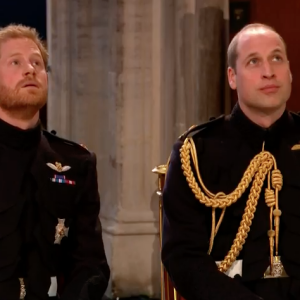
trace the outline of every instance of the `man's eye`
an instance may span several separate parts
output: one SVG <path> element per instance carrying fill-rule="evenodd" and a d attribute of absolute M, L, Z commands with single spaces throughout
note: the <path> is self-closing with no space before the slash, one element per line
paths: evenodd
<path fill-rule="evenodd" d="M 10 63 L 13 65 L 18 65 L 19 63 L 19 61 L 18 60 L 14 60 Z"/>
<path fill-rule="evenodd" d="M 248 63 L 252 65 L 257 63 L 259 61 L 255 58 L 253 58 L 249 61 L 250 62 Z"/>
<path fill-rule="evenodd" d="M 282 61 L 283 60 L 281 56 L 277 55 L 273 57 L 273 60 L 276 61 Z"/>

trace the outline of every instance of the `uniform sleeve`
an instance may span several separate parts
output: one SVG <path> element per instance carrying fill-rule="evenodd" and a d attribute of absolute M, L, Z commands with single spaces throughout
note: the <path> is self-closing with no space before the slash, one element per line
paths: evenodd
<path fill-rule="evenodd" d="M 187 183 L 182 171 L 179 151 L 183 142 L 178 142 L 174 145 L 163 193 L 163 205 L 164 209 L 163 222 L 162 261 L 177 291 L 187 300 L 256 300 L 261 299 L 237 281 L 218 271 L 217 267 L 212 257 L 207 254 L 209 243 L 209 233 L 206 227 L 204 208 L 194 196 Z"/>
<path fill-rule="evenodd" d="M 102 227 L 99 219 L 100 203 L 100 199 L 98 191 L 96 164 L 96 156 L 92 154 L 90 158 L 87 162 L 88 166 L 88 173 L 86 177 L 84 188 L 78 203 L 76 218 L 74 219 L 73 232 L 70 227 L 69 237 L 70 241 L 71 271 L 69 274 L 66 286 L 60 300 L 88 300 L 101 299 L 107 287 L 110 274 L 110 270 L 107 262 L 102 239 Z"/>

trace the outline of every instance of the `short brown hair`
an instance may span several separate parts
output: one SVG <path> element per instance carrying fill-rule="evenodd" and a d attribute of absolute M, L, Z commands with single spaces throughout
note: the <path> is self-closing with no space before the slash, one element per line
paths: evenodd
<path fill-rule="evenodd" d="M 48 53 L 46 48 L 36 29 L 27 26 L 11 24 L 5 27 L 0 28 L 0 47 L 2 43 L 7 41 L 11 39 L 26 38 L 30 39 L 36 44 L 40 51 L 45 65 L 45 68 L 47 68 L 48 60 Z"/>
<path fill-rule="evenodd" d="M 287 49 L 286 44 L 284 40 L 280 34 L 272 27 L 268 25 L 259 23 L 254 23 L 246 26 L 241 29 L 233 38 L 229 45 L 227 53 L 228 66 L 236 70 L 236 63 L 238 55 L 237 50 L 239 39 L 242 33 L 250 29 L 255 29 L 264 28 L 271 31 L 275 32 L 283 42 L 285 48 L 285 52 Z"/>

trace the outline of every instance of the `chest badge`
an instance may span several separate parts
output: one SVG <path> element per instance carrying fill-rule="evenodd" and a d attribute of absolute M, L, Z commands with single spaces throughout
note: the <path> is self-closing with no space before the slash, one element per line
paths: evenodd
<path fill-rule="evenodd" d="M 55 164 L 50 163 L 46 163 L 48 164 L 46 165 L 57 172 L 62 173 L 60 172 L 65 172 L 71 169 L 71 167 L 69 166 L 62 166 L 62 164 L 58 162 L 55 162 Z"/>
<path fill-rule="evenodd" d="M 300 144 L 296 144 L 290 149 L 293 150 L 300 150 Z"/>
<path fill-rule="evenodd" d="M 50 179 L 51 181 L 57 183 L 72 185 L 74 185 L 77 183 L 73 180 L 67 179 L 66 176 L 60 174 L 56 174 L 51 178 Z M 65 172 L 71 169 L 71 167 L 66 165 L 67 166 L 62 166 L 62 164 L 58 162 L 55 162 L 55 164 L 49 163 L 47 163 L 47 166 L 51 168 L 53 170 L 59 173 Z"/>
<path fill-rule="evenodd" d="M 69 236 L 68 235 L 69 227 L 68 229 L 65 225 L 65 219 L 59 219 L 58 217 L 58 224 L 56 225 L 55 238 L 54 244 L 60 244 L 62 239 L 65 237 Z"/>
<path fill-rule="evenodd" d="M 54 177 L 49 179 L 53 182 L 65 184 L 71 185 L 75 185 L 77 183 L 73 180 L 70 180 L 65 177 L 67 176 L 61 175 L 54 175 Z"/>

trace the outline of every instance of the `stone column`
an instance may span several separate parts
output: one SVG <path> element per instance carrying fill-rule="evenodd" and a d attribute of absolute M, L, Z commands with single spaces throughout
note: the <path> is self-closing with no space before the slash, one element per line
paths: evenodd
<path fill-rule="evenodd" d="M 56 130 L 58 135 L 83 143 L 98 155 L 98 167 L 99 187 L 101 198 L 101 219 L 103 227 L 103 237 L 111 270 L 111 280 L 107 293 L 110 297 L 121 297 L 144 294 L 158 298 L 160 291 L 160 261 L 158 231 L 158 210 L 155 192 L 155 181 L 151 172 L 154 165 L 162 160 L 161 119 L 161 35 L 161 1 L 119 0 L 106 1 L 102 0 L 48 0 L 48 29 L 50 60 L 50 87 L 48 107 L 48 129 Z"/>
<path fill-rule="evenodd" d="M 207 122 L 210 117 L 216 117 L 225 112 L 230 112 L 228 96 L 228 85 L 226 77 L 226 48 L 228 44 L 228 0 L 165 0 L 163 6 L 163 24 L 162 31 L 164 36 L 163 43 L 163 57 L 164 64 L 162 82 L 162 92 L 164 96 L 164 111 L 168 112 L 164 126 L 166 147 L 170 147 L 170 143 L 191 126 L 197 124 Z"/>
<path fill-rule="evenodd" d="M 223 113 L 228 114 L 230 113 L 232 108 L 231 105 L 231 100 L 230 87 L 228 82 L 227 73 L 227 66 L 228 68 L 227 59 L 227 49 L 229 45 L 230 41 L 230 35 L 229 14 L 229 0 L 225 0 L 223 1 L 224 19 L 224 49 L 225 47 L 224 56 L 224 96 Z"/>
<path fill-rule="evenodd" d="M 47 109 L 47 114 L 48 128 L 51 130 L 56 128 L 62 136 L 70 136 L 70 126 L 71 118 L 70 113 L 71 79 L 69 58 L 71 53 L 70 42 L 70 30 L 71 26 L 70 21 L 69 6 L 66 1 L 50 0 L 47 3 L 47 46 L 49 54 L 49 87 Z"/>
<path fill-rule="evenodd" d="M 151 172 L 154 166 L 165 162 L 177 137 L 190 126 L 222 111 L 221 92 L 209 92 L 209 87 L 220 90 L 222 83 L 223 49 L 220 40 L 222 10 L 203 12 L 198 0 L 65 0 L 48 0 L 48 44 L 50 55 L 50 86 L 48 106 L 48 129 L 56 130 L 58 135 L 84 144 L 97 155 L 99 184 L 101 199 L 101 218 L 106 252 L 111 269 L 111 280 L 106 294 L 110 297 L 125 297 L 139 295 L 160 296 L 160 260 L 158 232 L 158 200 L 156 194 L 156 178 Z M 208 30 L 199 27 L 208 16 L 214 18 L 207 21 Z M 215 38 L 210 37 L 212 31 L 216 34 Z M 210 63 L 214 71 L 210 71 Z M 205 103 L 213 101 L 209 106 Z M 205 78 L 203 71 L 208 73 Z M 202 81 L 207 82 L 207 88 Z"/>
<path fill-rule="evenodd" d="M 49 61 L 50 69 L 49 77 L 48 126 L 50 130 L 55 129 L 59 135 L 93 146 L 98 150 L 101 143 L 99 138 L 105 138 L 107 126 L 103 128 L 102 124 L 108 124 L 107 108 L 109 95 L 111 89 L 108 76 L 110 63 L 110 44 L 109 27 L 111 21 L 109 17 L 110 7 L 106 0 L 47 0 L 48 18 L 48 46 L 50 57 Z"/>
<path fill-rule="evenodd" d="M 197 51 L 198 57 L 198 76 L 199 92 L 198 96 L 199 98 L 198 115 L 200 123 L 206 122 L 211 117 L 216 117 L 224 112 L 225 96 L 225 76 L 224 72 L 225 64 L 225 50 L 224 13 L 224 0 L 203 0 L 201 1 L 197 1 L 197 13 L 198 25 L 197 23 L 198 39 Z"/>
<path fill-rule="evenodd" d="M 111 104 L 111 145 L 106 158 L 110 165 L 99 174 L 107 177 L 107 184 L 102 186 L 103 202 L 103 208 L 101 213 L 104 235 L 104 239 L 112 270 L 111 283 L 108 295 L 115 297 L 125 297 L 144 294 L 153 297 L 158 297 L 160 292 L 160 264 L 158 229 L 158 207 L 155 192 L 155 184 L 151 170 L 156 163 L 161 159 L 161 107 L 160 82 L 161 66 L 161 1 L 122 0 L 113 2 L 110 18 L 114 21 L 111 28 L 112 42 L 111 46 L 112 54 L 112 63 L 110 74 L 113 80 L 114 97 L 110 98 Z"/>

